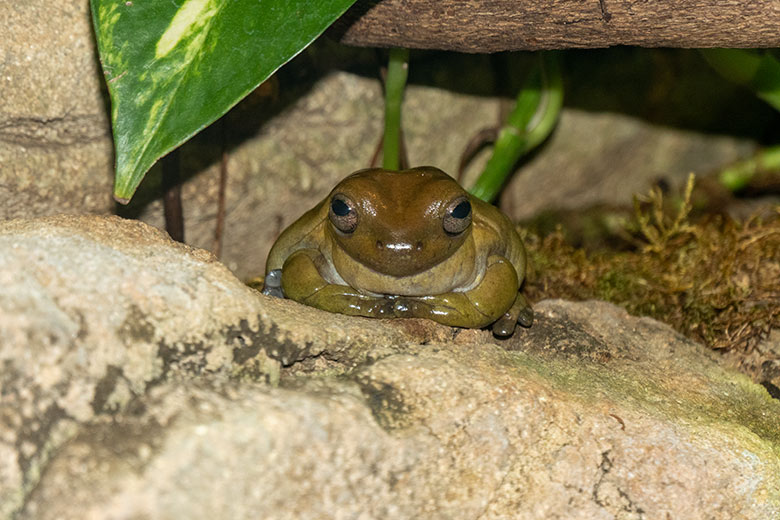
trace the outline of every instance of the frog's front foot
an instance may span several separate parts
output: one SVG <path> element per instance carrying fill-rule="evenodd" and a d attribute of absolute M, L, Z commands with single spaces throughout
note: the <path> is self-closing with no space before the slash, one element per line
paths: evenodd
<path fill-rule="evenodd" d="M 262 291 L 263 294 L 274 297 L 285 298 L 285 295 L 281 285 L 282 281 L 282 269 L 274 269 L 267 274 L 264 280 L 264 285 Z"/>

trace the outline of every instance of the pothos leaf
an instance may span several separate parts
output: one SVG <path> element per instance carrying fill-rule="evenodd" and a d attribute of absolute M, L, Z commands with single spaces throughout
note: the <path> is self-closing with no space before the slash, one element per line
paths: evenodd
<path fill-rule="evenodd" d="M 112 121 L 116 155 L 115 199 L 126 203 L 154 162 L 218 118 L 309 44 L 346 10 L 354 0 L 90 0 L 99 52 L 112 103 Z"/>

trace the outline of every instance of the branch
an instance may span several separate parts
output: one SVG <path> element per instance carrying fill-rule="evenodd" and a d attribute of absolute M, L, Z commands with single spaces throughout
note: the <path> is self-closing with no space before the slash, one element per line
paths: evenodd
<path fill-rule="evenodd" d="M 484 53 L 512 50 L 527 50 L 606 47 L 616 45 L 632 45 L 648 47 L 743 47 L 780 47 L 780 9 L 776 0 L 654 0 L 650 1 L 618 0 L 359 0 L 337 23 L 331 32 L 344 43 L 361 46 L 422 48 Z"/>

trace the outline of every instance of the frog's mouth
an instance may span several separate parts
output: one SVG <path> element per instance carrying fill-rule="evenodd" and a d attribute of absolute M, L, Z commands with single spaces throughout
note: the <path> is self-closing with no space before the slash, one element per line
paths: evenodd
<path fill-rule="evenodd" d="M 331 235 L 335 243 L 334 253 L 341 250 L 356 263 L 379 274 L 399 278 L 417 275 L 437 265 L 452 256 L 470 234 L 468 231 L 455 236 L 446 234 L 439 226 L 429 226 L 421 232 L 405 233 L 396 229 L 372 228 L 363 228 L 359 227 L 354 233 L 346 234 L 330 227 Z"/>
<path fill-rule="evenodd" d="M 400 241 L 396 242 L 385 242 L 381 240 L 377 240 L 375 244 L 376 255 L 367 255 L 370 257 L 366 261 L 374 270 L 394 276 L 408 276 L 422 271 L 426 269 L 430 266 L 415 254 L 424 251 L 424 246 L 421 240 L 415 244 Z"/>
<path fill-rule="evenodd" d="M 391 276 L 402 277 L 414 275 L 424 271 L 438 264 L 450 255 L 450 248 L 433 247 L 433 245 L 422 240 L 387 240 L 377 239 L 371 249 L 361 251 L 359 260 L 374 271 Z"/>

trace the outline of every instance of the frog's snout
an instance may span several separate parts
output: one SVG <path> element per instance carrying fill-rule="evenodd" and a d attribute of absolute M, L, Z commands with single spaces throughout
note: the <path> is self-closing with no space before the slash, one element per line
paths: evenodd
<path fill-rule="evenodd" d="M 382 272 L 395 276 L 409 276 L 430 267 L 430 260 L 426 255 L 428 249 L 423 240 L 405 239 L 396 237 L 375 240 L 373 253 L 363 258 L 363 262 Z"/>
<path fill-rule="evenodd" d="M 418 241 L 414 244 L 407 242 L 394 242 L 386 243 L 380 240 L 377 240 L 375 246 L 380 251 L 386 251 L 389 253 L 400 253 L 398 254 L 410 253 L 414 251 L 419 252 L 424 249 L 424 245 L 422 241 Z"/>

